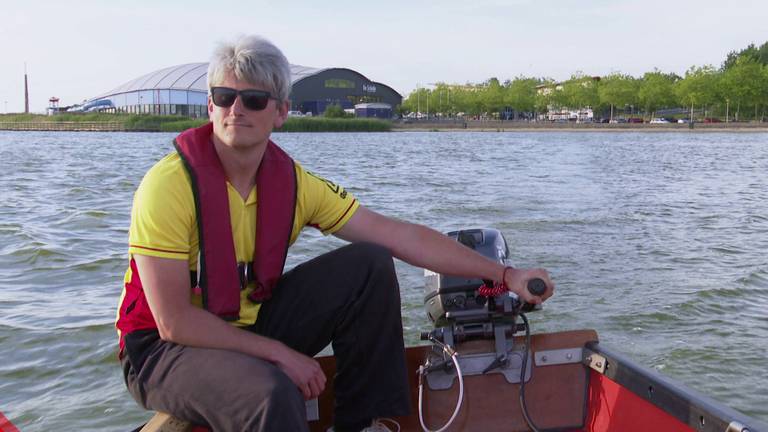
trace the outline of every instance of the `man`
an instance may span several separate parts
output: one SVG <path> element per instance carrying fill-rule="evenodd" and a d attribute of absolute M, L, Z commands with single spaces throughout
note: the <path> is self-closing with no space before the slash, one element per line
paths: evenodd
<path fill-rule="evenodd" d="M 142 406 L 223 431 L 282 431 L 307 430 L 304 400 L 319 396 L 327 381 L 313 355 L 332 342 L 338 367 L 334 429 L 339 432 L 363 430 L 377 417 L 408 415 L 410 405 L 404 355 L 399 293 L 392 257 L 439 272 L 501 281 L 526 301 L 537 304 L 553 294 L 553 285 L 545 271 L 507 268 L 428 228 L 388 218 L 362 207 L 346 190 L 307 172 L 269 140 L 271 132 L 286 121 L 291 80 L 289 62 L 275 46 L 260 37 L 247 37 L 217 49 L 208 68 L 210 125 L 183 132 L 174 142 L 176 149 L 148 171 L 134 197 L 129 243 L 130 262 L 117 319 L 121 362 L 129 391 Z M 282 275 L 287 249 L 307 224 L 352 243 L 300 265 Z M 549 287 L 542 297 L 533 297 L 525 288 L 528 279 L 543 278 Z"/>

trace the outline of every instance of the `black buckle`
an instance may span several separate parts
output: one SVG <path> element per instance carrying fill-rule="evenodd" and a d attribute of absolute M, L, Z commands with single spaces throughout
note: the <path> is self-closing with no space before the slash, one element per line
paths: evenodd
<path fill-rule="evenodd" d="M 238 262 L 237 267 L 240 283 L 240 289 L 244 291 L 249 283 L 255 281 L 255 276 L 253 273 L 253 262 Z"/>

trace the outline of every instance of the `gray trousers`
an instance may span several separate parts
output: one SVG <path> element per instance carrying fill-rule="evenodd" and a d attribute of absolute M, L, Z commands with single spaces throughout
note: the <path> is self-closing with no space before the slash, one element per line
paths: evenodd
<path fill-rule="evenodd" d="M 296 350 L 312 357 L 331 342 L 337 361 L 337 373 L 335 377 L 335 424 L 352 424 L 373 418 L 408 415 L 410 408 L 410 400 L 403 343 L 399 290 L 391 254 L 385 249 L 372 244 L 360 243 L 346 246 L 299 265 L 282 276 L 270 300 L 263 304 L 256 323 L 247 330 L 281 341 Z M 128 390 L 139 404 L 148 409 L 166 412 L 198 425 L 206 425 L 216 431 L 308 431 L 303 396 L 293 382 L 272 363 L 237 352 L 184 346 L 160 340 L 156 330 L 133 332 L 125 337 L 126 347 L 121 361 Z"/>

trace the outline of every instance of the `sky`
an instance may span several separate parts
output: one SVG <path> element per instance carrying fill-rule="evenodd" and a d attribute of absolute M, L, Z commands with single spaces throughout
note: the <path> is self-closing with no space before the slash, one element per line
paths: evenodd
<path fill-rule="evenodd" d="M 131 0 L 0 0 L 0 113 L 24 111 L 24 81 L 25 63 L 29 81 L 30 111 L 43 113 L 51 96 L 59 97 L 63 106 L 79 103 L 152 71 L 179 64 L 207 61 L 216 44 L 244 34 L 260 34 L 279 46 L 292 64 L 316 67 L 343 67 L 358 71 L 373 81 L 385 83 L 405 96 L 418 87 L 437 83 L 480 83 L 494 76 L 502 81 L 523 75 L 563 80 L 578 72 L 598 76 L 618 72 L 639 76 L 654 69 L 683 75 L 690 66 L 714 65 L 719 67 L 729 52 L 768 41 L 768 1 L 651 0 L 637 1 L 615 0 L 550 1 L 518 0 L 425 0 L 349 1 Z"/>

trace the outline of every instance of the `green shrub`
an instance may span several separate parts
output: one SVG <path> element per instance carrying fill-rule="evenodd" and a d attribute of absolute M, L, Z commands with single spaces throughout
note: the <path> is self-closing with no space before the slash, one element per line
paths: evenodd
<path fill-rule="evenodd" d="M 339 105 L 329 105 L 323 113 L 323 117 L 330 118 L 344 118 L 346 113 L 344 111 Z"/>
<path fill-rule="evenodd" d="M 383 132 L 391 130 L 391 123 L 383 120 L 373 119 L 361 119 L 355 118 L 351 119 L 341 118 L 307 117 L 290 117 L 281 128 L 276 130 L 282 132 Z"/>
<path fill-rule="evenodd" d="M 165 122 L 160 125 L 160 131 L 165 132 L 179 132 L 183 131 L 187 129 L 194 128 L 201 126 L 207 123 L 209 121 L 206 119 L 188 119 L 186 120 L 179 120 L 171 122 Z"/>

